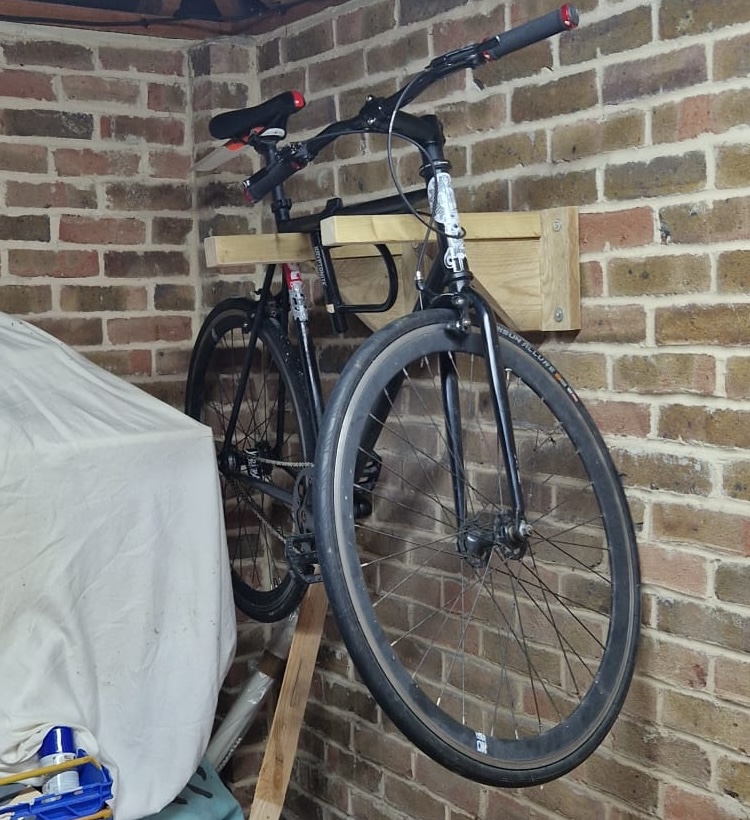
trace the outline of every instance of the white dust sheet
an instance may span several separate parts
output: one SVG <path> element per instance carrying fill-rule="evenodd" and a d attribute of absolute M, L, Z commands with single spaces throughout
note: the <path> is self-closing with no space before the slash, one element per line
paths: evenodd
<path fill-rule="evenodd" d="M 71 725 L 77 730 L 77 744 L 109 766 L 114 779 L 116 820 L 134 820 L 162 809 L 183 787 L 196 768 L 209 738 L 219 689 L 235 649 L 235 620 L 225 543 L 221 498 L 211 431 L 130 384 L 98 368 L 54 338 L 0 312 L 0 776 L 29 768 L 45 732 L 53 725 Z"/>

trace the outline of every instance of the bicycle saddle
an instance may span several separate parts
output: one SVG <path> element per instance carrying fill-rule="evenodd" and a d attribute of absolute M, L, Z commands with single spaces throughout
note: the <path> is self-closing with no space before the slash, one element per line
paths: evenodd
<path fill-rule="evenodd" d="M 296 91 L 289 91 L 280 94 L 256 106 L 222 113 L 212 118 L 209 123 L 209 132 L 215 139 L 241 139 L 253 131 L 260 136 L 281 139 L 285 137 L 288 118 L 293 113 L 303 108 L 306 102 L 302 94 Z"/>

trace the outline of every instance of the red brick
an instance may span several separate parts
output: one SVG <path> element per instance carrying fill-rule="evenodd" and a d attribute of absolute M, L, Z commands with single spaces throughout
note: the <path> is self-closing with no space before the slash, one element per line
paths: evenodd
<path fill-rule="evenodd" d="M 659 781 L 651 771 L 633 766 L 603 755 L 595 755 L 583 764 L 583 777 L 586 782 L 624 801 L 629 805 L 650 814 L 656 814 L 659 795 Z"/>
<path fill-rule="evenodd" d="M 677 496 L 674 503 L 663 502 L 655 503 L 652 510 L 652 533 L 654 538 L 668 542 L 693 545 L 706 549 L 738 555 L 750 556 L 750 524 L 746 518 L 740 515 L 708 508 L 705 501 L 699 506 L 682 503 Z M 750 632 L 748 632 L 748 647 L 750 647 Z"/>
<path fill-rule="evenodd" d="M 750 659 L 746 658 L 724 657 L 715 657 L 714 676 L 716 694 L 728 701 L 745 705 L 750 705 Z"/>
<path fill-rule="evenodd" d="M 150 83 L 148 87 L 148 108 L 157 111 L 171 111 L 179 113 L 184 113 L 187 105 L 187 97 L 185 87 L 181 85 L 169 84 L 171 85 L 163 84 Z"/>
<path fill-rule="evenodd" d="M 748 751 L 750 732 L 750 713 L 727 704 L 721 704 L 711 701 L 706 698 L 676 691 L 667 691 L 665 695 L 663 720 L 665 724 L 681 731 L 686 731 L 696 737 L 723 744 L 744 754 Z"/>
<path fill-rule="evenodd" d="M 48 312 L 52 306 L 52 295 L 50 286 L 46 285 L 38 286 L 0 284 L 0 310 L 11 314 L 22 315 Z"/>
<path fill-rule="evenodd" d="M 94 53 L 84 45 L 60 42 L 53 39 L 41 40 L 28 37 L 30 39 L 4 43 L 3 50 L 5 61 L 9 64 L 46 66 L 76 70 L 90 71 L 94 69 Z"/>
<path fill-rule="evenodd" d="M 62 77 L 62 87 L 65 95 L 69 100 L 110 102 L 126 105 L 136 104 L 140 95 L 140 87 L 138 83 L 131 81 L 100 77 L 93 75 L 72 75 Z"/>
<path fill-rule="evenodd" d="M 130 278 L 147 277 L 151 278 L 164 277 L 185 276 L 189 274 L 189 261 L 185 253 L 177 251 L 148 251 L 144 252 L 128 251 L 107 251 L 104 258 L 104 272 L 107 277 L 125 277 Z"/>
<path fill-rule="evenodd" d="M 76 318 L 66 317 L 64 318 L 54 318 L 32 319 L 33 323 L 56 338 L 71 346 L 80 347 L 90 347 L 102 344 L 103 338 L 102 320 L 98 318 Z"/>
<path fill-rule="evenodd" d="M 144 287 L 105 287 L 73 285 L 66 285 L 61 288 L 60 295 L 60 306 L 63 311 L 92 313 L 103 311 L 115 312 L 132 311 L 145 311 L 148 305 L 147 293 Z"/>
<path fill-rule="evenodd" d="M 4 170 L 31 173 L 47 173 L 48 153 L 46 146 L 26 144 L 5 143 L 0 143 L 0 169 Z"/>
<path fill-rule="evenodd" d="M 73 278 L 95 276 L 99 274 L 99 259 L 97 251 L 87 250 L 64 251 L 10 248 L 8 252 L 9 264 L 9 272 L 13 275 L 27 277 L 46 276 L 66 278 Z"/>
<path fill-rule="evenodd" d="M 694 45 L 677 51 L 661 52 L 655 56 L 604 67 L 603 88 L 603 103 L 612 104 L 640 98 L 658 97 L 664 93 L 697 86 L 706 81 L 708 71 L 707 66 L 706 49 L 703 45 Z"/>
<path fill-rule="evenodd" d="M 37 208 L 46 208 L 93 209 L 97 207 L 96 191 L 94 186 L 80 187 L 76 185 L 60 182 L 48 183 L 33 183 L 11 181 L 7 182 L 6 205 L 14 207 Z"/>
<path fill-rule="evenodd" d="M 582 327 L 578 337 L 579 342 L 606 341 L 621 343 L 646 341 L 646 316 L 643 306 L 636 304 L 615 305 L 611 306 L 592 303 L 583 305 L 582 314 Z"/>
<path fill-rule="evenodd" d="M 7 136 L 42 138 L 46 140 L 53 138 L 85 140 L 91 140 L 94 133 L 94 119 L 91 114 L 47 109 L 29 109 L 25 108 L 13 109 L 7 108 L 0 110 L 0 133 Z"/>
<path fill-rule="evenodd" d="M 714 131 L 715 127 L 714 111 L 715 99 L 710 95 L 699 95 L 684 99 L 670 102 L 655 108 L 653 115 L 652 137 L 656 143 L 672 142 L 692 139 Z"/>
<path fill-rule="evenodd" d="M 700 691 L 707 690 L 710 657 L 705 649 L 684 647 L 680 642 L 672 640 L 652 631 L 645 631 L 641 638 L 639 646 L 639 666 L 643 674 L 669 684 Z"/>
<path fill-rule="evenodd" d="M 186 50 L 178 48 L 142 49 L 134 48 L 101 47 L 98 52 L 102 68 L 128 72 L 147 73 L 165 76 L 181 76 L 185 74 Z M 166 44 L 171 43 L 167 39 Z"/>
<path fill-rule="evenodd" d="M 140 161 L 140 155 L 124 151 L 98 151 L 91 149 L 58 149 L 53 152 L 53 159 L 57 173 L 62 176 L 105 176 L 130 177 L 137 173 Z"/>
<path fill-rule="evenodd" d="M 668 784 L 665 788 L 664 812 L 664 820 L 687 820 L 687 818 L 700 818 L 700 820 L 742 820 L 746 815 L 733 799 L 719 795 L 689 790 L 685 786 Z"/>
<path fill-rule="evenodd" d="M 0 87 L 2 91 L 2 96 L 38 100 L 54 100 L 56 95 L 52 85 L 52 75 L 44 74 L 28 71 L 7 69 L 0 71 Z"/>
<path fill-rule="evenodd" d="M 580 245 L 582 252 L 591 252 L 604 250 L 637 247 L 652 244 L 654 236 L 654 212 L 649 208 L 641 207 L 630 210 L 596 213 L 581 213 L 579 219 Z"/>
<path fill-rule="evenodd" d="M 184 376 L 187 372 L 192 352 L 191 348 L 183 349 L 171 349 L 161 350 L 157 351 L 156 356 L 154 372 L 159 375 L 178 376 Z"/>
<path fill-rule="evenodd" d="M 594 401 L 590 399 L 586 403 L 596 424 L 604 435 L 647 437 L 651 431 L 650 412 L 648 405 L 621 401 Z"/>
<path fill-rule="evenodd" d="M 103 116 L 101 120 L 101 130 L 103 138 L 119 141 L 126 141 L 141 140 L 147 143 L 181 145 L 185 143 L 185 126 L 183 122 L 172 118 L 153 118 L 121 115 L 115 116 Z"/>
<path fill-rule="evenodd" d="M 185 341 L 192 338 L 192 323 L 190 317 L 184 316 L 156 316 L 139 318 L 115 318 L 107 320 L 107 336 L 110 342 L 116 345 L 165 341 L 170 342 Z"/>
<path fill-rule="evenodd" d="M 366 41 L 395 27 L 393 0 L 386 0 L 385 2 L 371 3 L 366 7 L 354 11 L 347 14 L 339 14 L 335 23 L 338 44 L 351 44 L 362 41 Z"/>
<path fill-rule="evenodd" d="M 165 178 L 187 180 L 190 176 L 190 172 L 192 164 L 192 158 L 186 154 L 170 151 L 150 151 L 149 158 L 150 175 L 155 178 Z"/>
<path fill-rule="evenodd" d="M 60 220 L 59 237 L 61 241 L 91 245 L 100 244 L 114 244 L 131 245 L 144 243 L 146 236 L 146 225 L 142 220 L 133 218 L 94 218 L 70 216 L 63 215 Z"/>
<path fill-rule="evenodd" d="M 151 350 L 128 350 L 124 351 L 114 350 L 106 350 L 104 351 L 91 351 L 87 353 L 87 358 L 100 367 L 122 377 L 153 375 Z"/>

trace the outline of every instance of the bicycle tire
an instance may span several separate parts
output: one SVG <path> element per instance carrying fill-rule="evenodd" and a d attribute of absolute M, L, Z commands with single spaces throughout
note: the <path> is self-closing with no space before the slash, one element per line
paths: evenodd
<path fill-rule="evenodd" d="M 621 709 L 633 673 L 640 619 L 639 570 L 634 530 L 621 484 L 604 442 L 575 392 L 549 362 L 523 339 L 500 325 L 498 331 L 511 408 L 528 521 L 534 527 L 523 558 L 503 554 L 497 535 L 503 516 L 506 487 L 494 420 L 484 423 L 491 409 L 479 330 L 458 334 L 453 310 L 433 309 L 403 317 L 371 337 L 350 359 L 333 392 L 318 440 L 314 508 L 321 568 L 334 617 L 357 670 L 384 712 L 408 739 L 435 761 L 471 780 L 494 786 L 530 786 L 559 777 L 579 765 L 601 743 Z M 462 538 L 493 543 L 480 558 L 456 552 L 457 537 L 436 360 L 441 353 L 459 375 L 468 498 Z M 371 513 L 355 519 L 353 495 L 361 497 L 359 441 L 368 441 L 366 455 L 380 464 L 378 483 L 369 485 Z M 402 380 L 373 451 L 367 427 L 378 417 L 378 396 L 398 382 Z"/>
<path fill-rule="evenodd" d="M 271 496 L 257 482 L 288 494 L 305 487 L 302 471 L 313 459 L 315 435 L 299 358 L 274 318 L 266 318 L 261 322 L 253 363 L 245 388 L 243 404 L 228 455 L 220 454 L 233 402 L 239 385 L 256 306 L 250 299 L 234 298 L 221 302 L 204 321 L 192 353 L 186 390 L 185 413 L 212 427 L 215 434 L 235 606 L 251 618 L 265 623 L 279 621 L 296 609 L 308 585 L 291 571 L 285 552 L 285 538 L 303 529 L 293 504 Z M 279 404 L 285 404 L 279 415 Z"/>

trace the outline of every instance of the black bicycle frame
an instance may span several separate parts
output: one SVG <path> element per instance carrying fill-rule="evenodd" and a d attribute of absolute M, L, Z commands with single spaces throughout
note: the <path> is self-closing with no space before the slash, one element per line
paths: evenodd
<path fill-rule="evenodd" d="M 455 311 L 457 319 L 450 332 L 470 333 L 473 315 L 481 333 L 492 402 L 509 489 L 512 512 L 511 539 L 521 542 L 526 535 L 527 526 L 507 388 L 494 313 L 484 298 L 471 287 L 472 273 L 465 265 L 465 256 L 451 271 L 445 261 L 452 237 L 447 237 L 443 226 L 437 225 L 439 252 L 422 289 L 429 297 L 428 306 L 446 306 Z M 355 133 L 392 133 L 418 146 L 424 160 L 421 174 L 429 191 L 431 181 L 438 190 L 437 174 L 444 175 L 450 186 L 449 164 L 444 155 L 444 138 L 439 120 L 433 115 L 416 116 L 396 110 L 401 100 L 395 95 L 387 99 L 369 98 L 359 115 L 351 120 L 334 124 L 304 144 L 310 160 L 326 145 L 343 135 Z M 311 217 L 290 219 L 291 202 L 286 198 L 282 181 L 273 188 L 273 208 L 279 232 L 301 230 L 310 235 L 314 256 L 335 332 L 340 333 L 346 329 L 345 311 L 356 311 L 354 306 L 345 306 L 341 299 L 329 250 L 322 243 L 319 227 L 321 219 L 334 213 L 368 213 L 368 204 L 350 210 L 341 206 L 340 200 L 331 200 L 322 212 Z M 447 440 L 450 446 L 454 501 L 460 530 L 467 518 L 463 452 L 460 448 L 461 417 L 458 396 L 457 373 L 448 358 L 444 357 L 440 368 Z M 316 430 L 324 413 L 319 371 L 307 325 L 294 317 L 310 403 L 314 410 Z M 362 454 L 357 466 L 357 477 L 374 452 L 378 437 L 402 382 L 401 377 L 392 380 L 366 429 L 362 444 Z M 240 382 L 241 388 L 248 379 L 261 322 L 266 317 L 274 268 L 268 267 L 258 301 Z M 240 411 L 244 389 L 239 389 L 235 397 L 223 446 L 229 448 Z M 394 197 L 375 201 L 370 212 L 382 213 L 383 203 L 394 204 Z M 273 152 L 266 151 L 266 163 L 272 163 Z M 424 307 L 421 297 L 415 305 L 415 311 Z M 282 320 L 288 321 L 288 299 Z M 435 192 L 432 207 L 436 207 L 439 194 Z M 393 272 L 389 268 L 389 278 L 393 288 Z"/>

